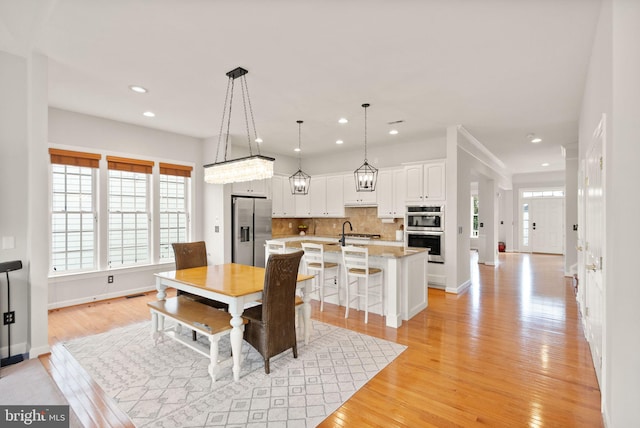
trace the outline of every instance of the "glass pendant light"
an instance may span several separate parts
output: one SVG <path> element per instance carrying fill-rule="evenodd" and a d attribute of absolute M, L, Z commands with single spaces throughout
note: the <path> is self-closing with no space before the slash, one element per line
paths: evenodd
<path fill-rule="evenodd" d="M 367 109 L 371 104 L 366 103 L 361 105 L 365 110 L 364 145 L 365 149 L 364 154 L 364 164 L 354 171 L 355 183 L 357 192 L 373 192 L 375 189 L 377 179 L 378 169 L 368 164 L 367 157 Z"/>
<path fill-rule="evenodd" d="M 303 122 L 302 120 L 298 120 L 299 135 L 298 150 L 299 163 L 299 167 L 298 171 L 291 176 L 289 178 L 291 190 L 292 195 L 307 195 L 309 190 L 311 177 L 307 174 L 302 171 L 301 166 L 301 125 Z"/>

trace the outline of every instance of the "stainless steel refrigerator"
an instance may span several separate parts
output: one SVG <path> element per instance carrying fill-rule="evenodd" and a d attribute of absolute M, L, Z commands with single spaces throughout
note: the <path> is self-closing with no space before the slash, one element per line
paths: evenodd
<path fill-rule="evenodd" d="M 272 238 L 272 204 L 271 200 L 256 198 L 232 196 L 232 208 L 233 212 L 232 221 L 232 262 L 242 264 L 261 267 L 265 267 L 265 241 Z"/>

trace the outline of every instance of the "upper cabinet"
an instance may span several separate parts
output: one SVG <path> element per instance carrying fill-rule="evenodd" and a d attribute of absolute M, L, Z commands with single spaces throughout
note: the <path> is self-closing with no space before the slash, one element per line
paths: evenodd
<path fill-rule="evenodd" d="M 422 203 L 432 201 L 443 201 L 446 199 L 445 186 L 445 161 L 435 161 L 426 163 L 410 165 L 405 166 L 406 180 L 406 203 Z"/>
<path fill-rule="evenodd" d="M 268 186 L 266 178 L 262 180 L 258 180 L 243 182 L 237 182 L 232 184 L 232 193 L 235 195 L 262 196 L 269 197 L 268 190 L 269 186 Z"/>
<path fill-rule="evenodd" d="M 344 205 L 349 206 L 373 206 L 377 205 L 377 196 L 376 191 L 370 192 L 356 192 L 355 178 L 353 174 L 348 174 L 343 176 L 344 201 Z"/>
<path fill-rule="evenodd" d="M 309 190 L 311 217 L 344 217 L 343 178 L 341 174 L 337 176 L 330 176 L 312 177 Z"/>
<path fill-rule="evenodd" d="M 296 217 L 296 204 L 295 197 L 291 194 L 288 177 L 274 175 L 272 179 L 272 217 L 278 218 Z"/>
<path fill-rule="evenodd" d="M 405 213 L 405 197 L 406 175 L 404 169 L 388 170 L 380 171 L 378 175 L 378 180 L 376 188 L 378 207 L 378 218 L 403 218 Z"/>

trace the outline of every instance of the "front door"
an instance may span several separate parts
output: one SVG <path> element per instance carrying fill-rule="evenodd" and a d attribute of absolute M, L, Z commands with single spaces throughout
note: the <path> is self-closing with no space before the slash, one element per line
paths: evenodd
<path fill-rule="evenodd" d="M 563 210 L 564 198 L 541 198 L 531 200 L 531 222 L 530 220 L 532 245 L 531 251 L 540 253 L 563 254 L 563 246 L 564 238 L 563 234 L 564 214 Z"/>

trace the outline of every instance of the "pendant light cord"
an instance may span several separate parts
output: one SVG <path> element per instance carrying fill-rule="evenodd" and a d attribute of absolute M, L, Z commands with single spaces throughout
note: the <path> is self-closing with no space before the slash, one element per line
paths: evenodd
<path fill-rule="evenodd" d="M 365 164 L 367 164 L 367 113 L 367 109 L 369 105 L 370 104 L 366 103 L 361 106 L 364 108 L 365 117 L 364 124 L 365 122 L 364 131 L 364 149 L 365 147 L 364 160 Z"/>
<path fill-rule="evenodd" d="M 218 161 L 222 139 L 225 116 L 227 109 L 227 104 L 229 100 L 230 89 L 233 83 L 231 77 L 229 77 L 226 92 L 225 99 L 222 116 L 218 138 L 218 143 L 216 148 L 215 161 L 213 162 L 217 163 Z M 230 123 L 227 126 L 227 131 L 225 139 L 224 162 L 227 158 L 228 134 Z M 231 115 L 229 113 L 229 121 Z"/>
<path fill-rule="evenodd" d="M 304 122 L 300 120 L 297 121 L 299 128 L 299 140 L 298 149 L 299 167 L 300 172 L 301 170 L 301 124 Z"/>

